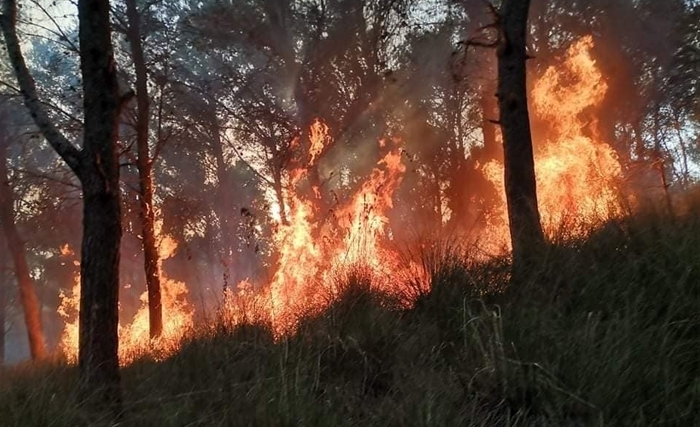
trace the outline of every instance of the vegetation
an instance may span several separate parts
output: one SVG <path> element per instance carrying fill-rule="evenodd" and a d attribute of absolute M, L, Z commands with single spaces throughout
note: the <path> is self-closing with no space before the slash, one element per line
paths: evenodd
<path fill-rule="evenodd" d="M 505 260 L 485 263 L 465 263 L 454 250 L 441 249 L 438 256 L 425 254 L 433 265 L 433 288 L 409 311 L 398 310 L 392 301 L 374 292 L 360 275 L 351 280 L 344 294 L 321 316 L 304 319 L 297 334 L 280 341 L 273 340 L 270 330 L 263 325 L 246 325 L 231 329 L 220 323 L 209 331 L 199 329 L 177 354 L 162 362 L 142 360 L 123 370 L 125 404 L 122 425 L 266 425 L 345 426 L 353 425 L 478 426 L 651 426 L 691 426 L 700 422 L 700 310 L 700 263 L 696 249 L 700 243 L 700 217 L 692 216 L 672 221 L 654 216 L 612 222 L 586 238 L 551 246 L 519 283 L 508 285 L 508 266 Z M 74 395 L 75 369 L 58 364 L 14 369 L 6 373 L 0 387 L 0 415 L 4 425 L 95 425 L 89 411 Z"/>
<path fill-rule="evenodd" d="M 695 255 L 700 208 L 679 205 L 700 182 L 700 40 L 697 35 L 700 7 L 696 0 L 493 0 L 195 0 L 1 0 L 0 23 L 0 289 L 0 363 L 32 358 L 30 365 L 8 368 L 0 383 L 0 423 L 90 425 L 102 423 L 353 425 L 686 425 L 698 422 L 698 297 Z"/>

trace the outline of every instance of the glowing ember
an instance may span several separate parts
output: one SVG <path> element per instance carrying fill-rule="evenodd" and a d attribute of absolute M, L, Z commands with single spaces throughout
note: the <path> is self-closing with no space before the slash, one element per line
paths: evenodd
<path fill-rule="evenodd" d="M 538 118 L 548 122 L 551 127 L 545 136 L 534 130 L 535 162 L 539 208 L 544 229 L 551 236 L 565 230 L 571 235 L 576 235 L 597 222 L 621 214 L 617 186 L 622 170 L 616 154 L 600 137 L 595 119 L 586 115 L 586 111 L 595 109 L 602 101 L 608 88 L 590 53 L 593 43 L 589 36 L 575 43 L 568 51 L 564 63 L 558 67 L 551 66 L 536 82 L 531 93 L 531 103 L 534 113 Z M 494 249 L 509 244 L 503 180 L 503 164 L 493 161 L 483 166 L 483 172 L 499 191 L 501 202 L 485 241 Z"/>

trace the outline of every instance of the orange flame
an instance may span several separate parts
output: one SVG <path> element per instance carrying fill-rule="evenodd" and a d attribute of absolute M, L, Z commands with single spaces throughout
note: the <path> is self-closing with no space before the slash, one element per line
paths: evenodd
<path fill-rule="evenodd" d="M 279 223 L 274 239 L 279 255 L 276 268 L 269 286 L 258 292 L 250 292 L 250 286 L 247 281 L 239 285 L 237 293 L 229 295 L 228 319 L 235 322 L 250 318 L 249 314 L 240 313 L 241 307 L 254 305 L 258 311 L 255 316 L 271 322 L 276 332 L 280 334 L 292 332 L 300 315 L 317 312 L 326 307 L 338 290 L 334 288 L 334 279 L 354 267 L 362 267 L 364 272 L 370 275 L 374 286 L 388 292 L 397 291 L 390 279 L 398 268 L 397 255 L 385 249 L 381 243 L 387 239 L 388 212 L 393 206 L 393 194 L 400 184 L 405 170 L 399 141 L 393 141 L 395 147 L 385 154 L 374 169 L 369 178 L 349 201 L 335 210 L 336 223 L 332 225 L 313 220 L 315 209 L 312 201 L 303 199 L 289 190 L 287 196 L 289 212 L 287 224 Z M 328 127 L 318 119 L 312 128 L 312 139 L 328 141 Z M 293 185 L 306 174 L 306 170 L 290 173 Z M 380 140 L 380 147 L 386 149 L 388 144 Z M 240 303 L 247 298 L 248 304 Z"/>
<path fill-rule="evenodd" d="M 162 220 L 158 219 L 156 223 L 156 234 L 159 238 L 159 254 L 158 267 L 161 279 L 161 293 L 163 320 L 163 330 L 161 336 L 155 339 L 150 339 L 147 291 L 140 296 L 141 306 L 129 323 L 119 325 L 119 362 L 124 365 L 129 364 L 137 358 L 148 354 L 158 359 L 168 356 L 177 350 L 184 334 L 193 327 L 193 311 L 187 300 L 187 288 L 184 283 L 171 280 L 164 275 L 162 268 L 163 261 L 172 256 L 177 248 L 176 242 L 170 237 L 161 234 Z M 57 312 L 65 322 L 59 345 L 59 349 L 64 355 L 69 363 L 77 363 L 79 337 L 78 320 L 80 293 L 80 275 L 76 272 L 71 293 L 60 292 L 61 302 Z M 74 252 L 65 244 L 60 251 L 63 256 L 75 256 Z M 75 264 L 80 265 L 76 259 Z"/>
<path fill-rule="evenodd" d="M 563 64 L 557 67 L 551 66 L 535 83 L 530 96 L 533 112 L 540 119 L 547 121 L 552 128 L 547 135 L 539 135 L 535 130 L 533 137 L 535 145 L 535 165 L 539 208 L 544 229 L 550 237 L 565 227 L 570 235 L 576 235 L 597 222 L 622 214 L 617 186 L 622 174 L 622 169 L 615 151 L 600 138 L 596 119 L 586 116 L 586 112 L 595 109 L 603 100 L 608 88 L 590 53 L 593 46 L 592 37 L 585 37 L 570 47 Z M 494 247 L 505 244 L 509 245 L 502 162 L 492 161 L 483 166 L 483 172 L 499 191 L 501 202 L 486 241 Z"/>
<path fill-rule="evenodd" d="M 429 286 L 427 274 L 419 265 L 403 262 L 397 253 L 389 248 L 392 239 L 388 215 L 394 204 L 393 195 L 402 182 L 406 171 L 400 140 L 379 140 L 380 151 L 384 153 L 366 181 L 348 201 L 337 206 L 331 222 L 319 219 L 328 216 L 318 211 L 314 202 L 295 193 L 296 185 L 307 175 L 307 169 L 300 168 L 287 172 L 285 189 L 286 224 L 279 220 L 273 238 L 278 256 L 269 284 L 258 290 L 247 279 L 224 295 L 224 319 L 233 324 L 254 321 L 270 322 L 278 336 L 293 332 L 301 315 L 322 311 L 339 292 L 337 278 L 346 276 L 356 267 L 361 267 L 375 289 L 400 297 L 410 305 L 405 295 L 414 294 L 400 278 L 410 277 L 421 286 Z M 594 42 L 588 37 L 571 46 L 561 67 L 551 67 L 536 81 L 531 93 L 533 114 L 552 125 L 547 134 L 535 134 L 535 156 L 539 205 L 544 227 L 551 237 L 563 223 L 571 226 L 583 225 L 621 214 L 615 189 L 622 170 L 614 151 L 600 138 L 596 121 L 585 116 L 585 112 L 598 106 L 606 94 L 607 86 L 590 53 Z M 120 358 L 124 364 L 145 351 L 165 356 L 176 350 L 183 333 L 192 326 L 192 311 L 186 300 L 187 290 L 184 284 L 168 280 L 163 277 L 163 311 L 165 330 L 160 340 L 152 341 L 148 339 L 148 314 L 145 294 L 141 296 L 142 306 L 130 324 L 120 327 Z M 480 240 L 482 246 L 500 254 L 509 244 L 502 163 L 493 161 L 481 166 L 481 170 L 499 191 L 500 202 Z M 77 276 L 72 293 L 63 294 L 59 314 L 66 322 L 62 339 L 63 350 L 69 357 L 77 355 L 77 312 L 80 288 Z M 328 126 L 319 118 L 309 128 L 309 167 L 314 164 L 331 140 Z M 173 254 L 178 245 L 166 236 L 161 238 L 161 262 Z M 66 246 L 64 256 L 73 254 Z M 298 138 L 291 142 L 295 148 L 299 142 Z"/>
<path fill-rule="evenodd" d="M 310 158 L 309 163 L 313 164 L 326 146 L 330 141 L 328 126 L 318 118 L 316 118 L 310 128 L 310 145 L 309 152 Z"/>

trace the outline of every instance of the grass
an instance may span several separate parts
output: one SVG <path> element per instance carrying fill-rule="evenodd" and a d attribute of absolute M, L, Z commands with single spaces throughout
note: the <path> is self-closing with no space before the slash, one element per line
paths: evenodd
<path fill-rule="evenodd" d="M 126 415 L 117 423 L 84 407 L 75 396 L 76 369 L 59 365 L 19 367 L 4 373 L 0 383 L 0 426 L 86 426 L 90 425 L 157 426 L 613 426 L 700 426 L 700 218 L 689 216 L 681 219 L 637 218 L 612 222 L 583 239 L 558 243 L 549 248 L 517 283 L 509 283 L 507 262 L 469 263 L 447 251 L 429 258 L 433 289 L 421 293 L 413 309 L 406 311 L 390 298 L 372 291 L 371 283 L 361 274 L 351 275 L 338 300 L 322 315 L 302 320 L 297 335 L 275 342 L 269 329 L 261 324 L 235 328 L 217 327 L 186 342 L 179 353 L 163 362 L 138 361 L 122 371 Z"/>

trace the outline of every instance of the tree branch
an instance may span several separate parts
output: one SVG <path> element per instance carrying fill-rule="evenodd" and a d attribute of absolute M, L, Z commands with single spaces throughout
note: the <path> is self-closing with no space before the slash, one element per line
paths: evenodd
<path fill-rule="evenodd" d="M 38 97 L 35 82 L 29 71 L 23 56 L 16 30 L 17 10 L 16 0 L 3 0 L 3 13 L 0 17 L 0 23 L 7 47 L 10 60 L 13 67 L 27 107 L 37 126 L 42 132 L 49 143 L 70 168 L 79 176 L 81 170 L 82 152 L 77 148 L 58 130 L 45 111 Z"/>

